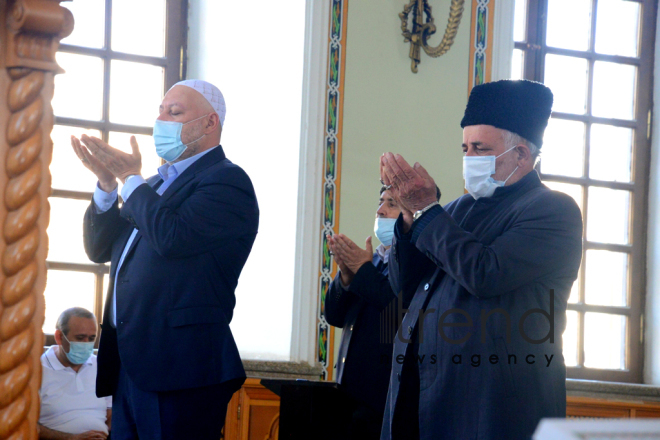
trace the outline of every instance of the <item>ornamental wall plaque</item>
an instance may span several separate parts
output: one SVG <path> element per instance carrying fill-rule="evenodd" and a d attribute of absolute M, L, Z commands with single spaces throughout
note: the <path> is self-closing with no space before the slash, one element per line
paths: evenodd
<path fill-rule="evenodd" d="M 452 45 L 456 36 L 460 22 L 464 9 L 464 0 L 451 0 L 449 19 L 442 40 L 438 46 L 432 47 L 428 45 L 428 39 L 436 33 L 436 28 L 428 0 L 411 0 L 400 14 L 402 34 L 404 37 L 404 42 L 410 42 L 411 44 L 409 55 L 411 59 L 411 69 L 414 74 L 418 72 L 417 66 L 421 62 L 420 47 L 430 56 L 436 58 L 448 52 Z M 412 31 L 408 27 L 408 18 L 412 13 Z"/>

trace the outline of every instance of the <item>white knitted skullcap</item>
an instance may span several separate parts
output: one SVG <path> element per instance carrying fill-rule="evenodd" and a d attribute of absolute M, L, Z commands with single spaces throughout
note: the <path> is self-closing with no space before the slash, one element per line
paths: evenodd
<path fill-rule="evenodd" d="M 191 80 L 184 80 L 176 83 L 172 88 L 178 85 L 186 86 L 191 88 L 202 94 L 219 116 L 221 126 L 224 126 L 224 122 L 226 111 L 226 107 L 223 95 L 217 87 L 205 81 L 201 80 L 189 79 Z"/>

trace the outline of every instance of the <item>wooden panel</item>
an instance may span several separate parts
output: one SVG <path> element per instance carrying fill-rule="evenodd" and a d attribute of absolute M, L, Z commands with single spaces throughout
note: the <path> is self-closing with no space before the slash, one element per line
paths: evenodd
<path fill-rule="evenodd" d="M 572 418 L 660 418 L 660 403 L 654 402 L 627 402 L 615 401 L 582 397 L 573 397 L 569 396 L 567 399 L 567 417 Z"/>
<path fill-rule="evenodd" d="M 638 418 L 660 418 L 660 410 L 640 409 L 638 410 L 634 410 L 633 409 L 634 413 L 633 417 Z"/>
<path fill-rule="evenodd" d="M 630 418 L 630 410 L 625 408 L 615 408 L 592 406 L 567 405 L 567 417 L 571 418 L 576 417 L 581 418 L 585 417 L 590 418 Z"/>
<path fill-rule="evenodd" d="M 253 401 L 250 407 L 250 421 L 246 438 L 249 440 L 263 440 L 269 435 L 271 428 L 271 424 L 274 419 L 279 417 L 279 403 L 276 402 L 276 405 L 263 405 L 264 400 L 257 403 Z"/>
<path fill-rule="evenodd" d="M 228 406 L 223 437 L 224 440 L 263 440 L 267 438 L 274 440 L 271 436 L 271 432 L 276 432 L 279 416 L 280 400 L 278 396 L 261 385 L 259 379 L 248 378 L 242 388 L 234 394 Z"/>
<path fill-rule="evenodd" d="M 238 440 L 238 421 L 239 423 L 238 415 L 238 411 L 239 399 L 242 389 L 234 393 L 228 405 L 224 428 L 223 429 L 223 435 L 222 439 L 227 439 Z"/>

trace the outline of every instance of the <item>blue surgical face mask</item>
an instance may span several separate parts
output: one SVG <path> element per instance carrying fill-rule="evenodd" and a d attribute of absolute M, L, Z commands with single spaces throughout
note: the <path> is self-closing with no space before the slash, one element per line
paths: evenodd
<path fill-rule="evenodd" d="M 62 332 L 63 337 L 68 341 L 70 346 L 68 354 L 65 352 L 67 358 L 72 364 L 79 365 L 85 363 L 93 353 L 94 346 L 94 342 L 70 342 Z"/>
<path fill-rule="evenodd" d="M 391 246 L 394 233 L 394 227 L 397 219 L 386 218 L 382 217 L 377 217 L 375 222 L 374 231 L 375 235 L 384 246 Z"/>
<path fill-rule="evenodd" d="M 181 132 L 184 125 L 201 119 L 209 115 L 205 115 L 184 123 L 169 121 L 155 120 L 153 131 L 153 136 L 156 148 L 157 155 L 168 162 L 172 162 L 179 158 L 190 144 L 197 141 L 205 136 L 204 134 L 199 138 L 187 144 L 183 144 L 181 137 Z"/>
<path fill-rule="evenodd" d="M 518 167 L 510 174 L 505 181 L 496 181 L 491 177 L 496 171 L 496 159 L 516 148 L 515 146 L 497 156 L 463 156 L 463 176 L 465 180 L 465 188 L 473 197 L 476 200 L 482 197 L 491 197 L 497 188 L 504 186 L 510 177 L 517 171 Z"/>

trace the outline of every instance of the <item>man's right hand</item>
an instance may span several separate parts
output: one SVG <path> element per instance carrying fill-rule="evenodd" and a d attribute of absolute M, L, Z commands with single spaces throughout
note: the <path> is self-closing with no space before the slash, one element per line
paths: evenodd
<path fill-rule="evenodd" d="M 82 145 L 79 139 L 74 136 L 71 136 L 71 143 L 75 153 L 85 167 L 91 171 L 97 176 L 99 183 L 99 187 L 104 191 L 108 193 L 112 192 L 117 186 L 117 182 L 115 176 L 95 157 L 88 151 L 86 147 Z"/>
<path fill-rule="evenodd" d="M 351 283 L 355 275 L 346 265 L 342 259 L 337 255 L 336 248 L 337 244 L 335 240 L 335 237 L 331 235 L 327 235 L 327 239 L 330 250 L 338 266 L 340 271 L 340 275 L 341 283 L 345 286 L 349 286 Z"/>
<path fill-rule="evenodd" d="M 106 440 L 108 436 L 108 435 L 101 431 L 88 431 L 83 433 L 71 436 L 71 440 Z"/>

